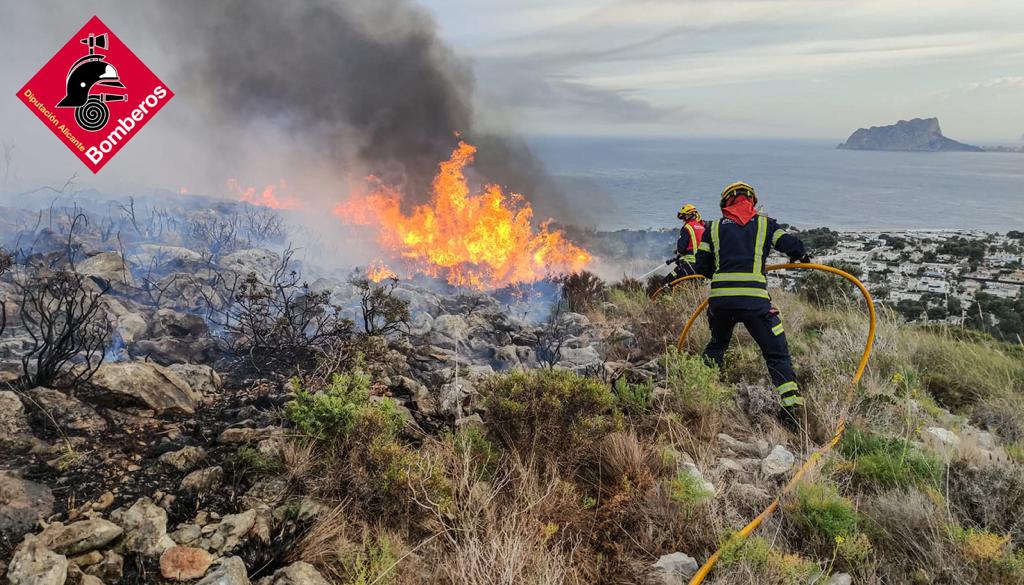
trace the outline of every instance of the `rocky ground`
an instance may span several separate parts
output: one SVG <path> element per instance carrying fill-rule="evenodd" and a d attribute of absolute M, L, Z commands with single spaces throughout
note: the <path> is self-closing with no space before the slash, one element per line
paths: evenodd
<path fill-rule="evenodd" d="M 986 341 L 950 340 L 883 321 L 875 363 L 854 403 L 844 398 L 863 332 L 856 307 L 817 308 L 787 294 L 779 297 L 810 405 L 804 434 L 793 435 L 774 422 L 777 403 L 747 339 L 721 377 L 694 358 L 666 350 L 703 292 L 695 286 L 651 303 L 638 282 L 551 284 L 487 293 L 459 291 L 430 280 L 368 284 L 356 273 L 320 273 L 307 286 L 289 286 L 289 252 L 256 238 L 238 239 L 218 254 L 191 227 L 157 239 L 148 227 L 116 247 L 91 230 L 76 235 L 67 220 L 51 232 L 36 230 L 31 254 L 17 255 L 0 285 L 8 317 L 0 352 L 5 377 L 0 397 L 0 571 L 12 585 L 191 583 L 227 585 L 458 583 L 683 583 L 726 538 L 769 503 L 802 460 L 829 438 L 840 416 L 855 418 L 861 443 L 845 443 L 810 485 L 763 529 L 776 537 L 727 554 L 713 578 L 720 583 L 923 583 L 1020 582 L 1024 526 L 1007 511 L 1024 502 L 1018 432 L 1024 431 L 1011 403 L 1019 398 L 1019 357 Z M 99 319 L 110 328 L 99 359 L 78 353 L 63 366 L 70 373 L 96 363 L 95 373 L 71 385 L 37 386 L 20 359 L 39 345 L 21 305 L 26 279 L 43 279 L 57 269 L 82 275 L 86 294 L 102 292 Z M 254 336 L 282 340 L 281 322 L 307 313 L 311 301 L 338 321 L 300 320 L 303 345 L 256 346 Z M 900 498 L 937 513 L 896 522 L 892 507 Z M 985 384 L 963 384 L 972 374 L 954 357 L 965 352 L 988 373 Z M 352 322 L 327 345 L 307 334 Z M 928 549 L 907 550 L 908 534 L 928 529 Z M 869 464 L 864 454 L 875 436 L 887 437 Z M 881 456 L 902 448 L 897 464 Z M 697 330 L 691 350 L 707 335 Z"/>

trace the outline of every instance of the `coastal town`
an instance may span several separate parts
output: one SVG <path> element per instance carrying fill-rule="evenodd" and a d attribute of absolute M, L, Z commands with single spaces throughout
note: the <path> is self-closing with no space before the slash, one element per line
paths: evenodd
<path fill-rule="evenodd" d="M 824 227 L 803 231 L 802 236 L 814 253 L 814 261 L 848 269 L 858 274 L 878 303 L 893 307 L 910 322 L 938 322 L 988 331 L 1013 342 L 1020 333 L 1024 297 L 1024 233 L 1015 231 L 997 234 L 973 230 L 834 231 Z M 800 289 L 804 276 L 783 271 L 772 275 L 777 285 L 790 290 Z"/>

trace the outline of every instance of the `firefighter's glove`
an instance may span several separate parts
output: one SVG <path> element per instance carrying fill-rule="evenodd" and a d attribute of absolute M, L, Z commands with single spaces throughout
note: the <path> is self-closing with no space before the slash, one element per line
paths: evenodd
<path fill-rule="evenodd" d="M 806 264 L 811 263 L 811 255 L 805 255 L 802 257 L 791 257 L 790 260 L 791 263 L 802 263 Z"/>
<path fill-rule="evenodd" d="M 671 265 L 677 262 L 680 258 L 679 256 L 675 256 L 665 261 L 666 265 Z"/>

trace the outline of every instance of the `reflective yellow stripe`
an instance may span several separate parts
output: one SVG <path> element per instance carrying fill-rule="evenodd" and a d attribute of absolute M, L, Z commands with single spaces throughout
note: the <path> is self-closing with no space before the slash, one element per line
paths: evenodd
<path fill-rule="evenodd" d="M 775 336 L 781 335 L 784 331 L 784 327 L 781 323 L 772 328 L 772 331 Z"/>
<path fill-rule="evenodd" d="M 691 255 L 686 255 L 681 257 L 681 260 L 692 264 L 696 262 L 696 259 L 694 255 L 690 254 Z"/>
<path fill-rule="evenodd" d="M 690 237 L 690 243 L 691 249 L 695 249 L 698 244 L 695 231 L 694 231 L 693 227 L 688 224 L 684 224 L 684 228 L 688 233 Z"/>
<path fill-rule="evenodd" d="M 772 245 L 775 246 L 781 237 L 787 234 L 786 230 L 779 229 L 774 232 L 772 239 Z"/>
<path fill-rule="evenodd" d="M 750 288 L 712 288 L 709 295 L 710 298 L 723 297 L 752 297 L 770 299 L 768 292 L 764 289 Z"/>
<path fill-rule="evenodd" d="M 804 400 L 801 396 L 797 395 L 791 395 L 793 396 L 788 396 L 781 399 L 781 404 L 786 407 L 796 405 L 804 405 Z"/>
<path fill-rule="evenodd" d="M 750 281 L 763 283 L 767 282 L 765 275 L 757 273 L 717 273 L 713 275 L 712 282 L 750 282 Z"/>
<path fill-rule="evenodd" d="M 712 244 L 714 249 L 715 259 L 715 269 L 717 270 L 720 266 L 720 248 L 719 227 L 722 220 L 715 220 L 712 225 Z"/>
<path fill-rule="evenodd" d="M 710 252 L 711 250 L 711 245 L 707 242 L 701 242 L 698 247 L 699 251 Z"/>
<path fill-rule="evenodd" d="M 791 381 L 782 384 L 776 387 L 777 392 L 781 395 L 787 394 L 791 392 L 796 392 L 798 389 L 797 382 Z"/>
<path fill-rule="evenodd" d="M 767 233 L 767 217 L 759 214 L 757 232 L 754 249 L 753 273 L 762 273 L 763 255 Z"/>

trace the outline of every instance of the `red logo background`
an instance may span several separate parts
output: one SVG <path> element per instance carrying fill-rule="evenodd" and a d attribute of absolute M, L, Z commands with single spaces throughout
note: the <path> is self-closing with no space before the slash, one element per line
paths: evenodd
<path fill-rule="evenodd" d="M 95 15 L 42 68 L 18 93 L 18 98 L 36 114 L 38 118 L 96 174 L 174 95 L 166 85 L 100 21 Z M 68 73 L 74 63 L 88 53 L 89 47 L 81 42 L 90 35 L 107 34 L 107 49 L 97 48 L 95 53 L 107 56 L 105 61 L 114 67 L 125 89 L 105 88 L 94 88 L 93 94 L 100 90 L 128 95 L 126 101 L 105 102 L 109 112 L 109 120 L 103 128 L 91 132 L 83 129 L 75 122 L 75 108 L 55 107 L 65 97 Z M 118 128 L 120 119 L 132 119 L 132 114 L 158 87 L 162 87 L 167 93 L 152 106 L 146 105 L 144 118 L 135 121 L 133 128 L 115 142 L 108 140 L 109 152 L 104 152 L 101 160 L 95 163 L 85 154 L 90 147 L 100 148 L 102 142 L 108 139 L 110 133 Z M 27 91 L 48 111 L 42 111 L 30 98 Z M 81 145 L 75 144 L 76 139 Z"/>

